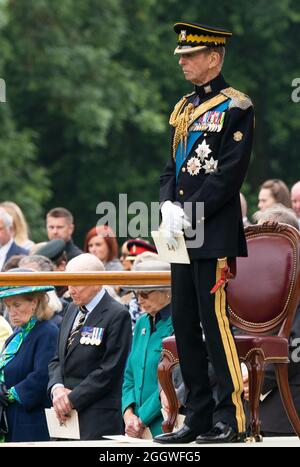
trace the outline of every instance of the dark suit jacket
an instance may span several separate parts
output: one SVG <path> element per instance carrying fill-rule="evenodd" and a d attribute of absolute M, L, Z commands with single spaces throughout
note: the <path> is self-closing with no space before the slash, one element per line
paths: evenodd
<path fill-rule="evenodd" d="M 247 171 L 252 147 L 254 120 L 253 107 L 249 98 L 245 98 L 248 108 L 241 108 L 243 104 L 235 104 L 231 102 L 229 109 L 225 111 L 225 119 L 221 132 L 207 130 L 197 139 L 183 164 L 176 182 L 176 165 L 172 154 L 160 179 L 160 203 L 169 200 L 173 202 L 179 202 L 183 207 L 186 202 L 192 203 L 193 207 L 192 213 L 186 212 L 190 218 L 193 228 L 204 226 L 204 242 L 202 247 L 194 248 L 189 248 L 190 259 L 247 256 L 247 251 L 240 205 L 239 192 Z M 205 141 L 211 151 L 209 156 L 218 162 L 217 170 L 213 173 L 208 174 L 202 169 L 196 174 L 190 175 L 188 163 L 197 157 L 196 148 Z M 196 87 L 197 92 L 187 98 L 186 105 L 199 101 L 200 104 L 216 96 L 228 86 L 221 74 L 210 82 L 212 91 L 207 94 L 203 95 L 203 87 Z M 195 209 L 197 201 L 204 203 L 204 218 L 198 217 Z M 174 128 L 170 138 L 174 139 Z"/>
<path fill-rule="evenodd" d="M 69 261 L 75 257 L 83 253 L 74 243 L 72 237 L 70 240 L 66 242 L 65 250 L 67 255 L 67 260 Z"/>
<path fill-rule="evenodd" d="M 51 406 L 51 402 L 47 395 L 48 373 L 48 365 L 55 353 L 58 334 L 57 326 L 49 321 L 42 321 L 37 323 L 28 335 L 24 340 L 20 349 L 16 355 L 4 368 L 5 381 L 7 388 L 14 386 L 22 402 L 22 406 L 17 402 L 8 405 L 7 411 L 9 434 L 7 440 L 16 442 L 27 441 L 38 441 L 49 440 L 49 435 L 45 416 L 44 409 Z M 14 334 L 7 339 L 6 346 L 12 338 Z"/>
<path fill-rule="evenodd" d="M 57 353 L 49 366 L 49 392 L 54 384 L 61 383 L 67 388 L 72 390 L 69 396 L 72 405 L 79 413 L 80 434 L 82 439 L 98 439 L 107 434 L 119 434 L 123 432 L 123 427 L 121 409 L 121 393 L 124 369 L 131 343 L 131 320 L 127 309 L 114 300 L 106 292 L 101 301 L 88 316 L 84 326 L 105 328 L 102 341 L 100 346 L 80 344 L 80 332 L 75 338 L 73 343 L 66 353 L 66 343 L 79 308 L 72 303 L 67 310 L 61 325 Z"/>
<path fill-rule="evenodd" d="M 19 246 L 14 242 L 13 242 L 9 250 L 8 250 L 3 266 L 11 256 L 18 255 L 28 255 L 29 253 L 30 252 L 26 249 Z"/>

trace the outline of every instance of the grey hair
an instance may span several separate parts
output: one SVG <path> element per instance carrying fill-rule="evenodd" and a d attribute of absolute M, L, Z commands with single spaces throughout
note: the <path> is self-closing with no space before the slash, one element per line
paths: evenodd
<path fill-rule="evenodd" d="M 220 58 L 220 65 L 219 63 L 220 69 L 221 69 L 223 65 L 225 57 L 225 47 L 223 46 L 217 46 L 215 47 L 207 47 L 206 52 L 208 53 L 215 52 L 219 54 Z"/>
<path fill-rule="evenodd" d="M 13 219 L 11 215 L 9 214 L 8 213 L 4 208 L 0 207 L 0 218 L 4 223 L 7 228 L 7 229 L 11 229 L 13 226 Z"/>
<path fill-rule="evenodd" d="M 254 213 L 253 218 L 257 223 L 261 224 L 265 222 L 272 222 L 284 223 L 290 225 L 299 230 L 298 221 L 296 215 L 292 209 L 288 208 L 282 204 L 278 203 L 268 208 L 263 211 L 258 211 Z"/>
<path fill-rule="evenodd" d="M 54 267 L 52 261 L 48 258 L 44 256 L 40 255 L 28 255 L 30 256 L 26 256 L 19 262 L 19 267 L 27 266 L 28 264 L 35 263 L 38 271 L 53 271 Z"/>

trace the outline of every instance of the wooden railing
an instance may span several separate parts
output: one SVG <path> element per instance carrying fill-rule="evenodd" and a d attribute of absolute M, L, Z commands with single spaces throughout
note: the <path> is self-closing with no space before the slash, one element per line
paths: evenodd
<path fill-rule="evenodd" d="M 111 285 L 125 285 L 129 286 L 136 285 L 148 285 L 163 286 L 170 285 L 170 272 L 141 272 L 133 271 L 111 272 L 102 271 L 100 272 L 83 272 L 79 273 L 55 272 L 30 272 L 22 273 L 0 272 L 0 287 L 8 285 L 12 286 L 31 285 Z"/>

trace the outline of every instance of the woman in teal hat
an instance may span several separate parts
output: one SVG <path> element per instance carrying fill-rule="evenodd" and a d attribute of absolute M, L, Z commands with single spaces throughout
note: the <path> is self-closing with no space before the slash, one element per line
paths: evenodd
<path fill-rule="evenodd" d="M 162 433 L 162 419 L 157 373 L 157 369 L 161 354 L 163 339 L 173 334 L 173 329 L 170 306 L 171 296 L 170 288 L 163 288 L 154 286 L 135 288 L 135 294 L 144 313 L 138 320 L 135 327 L 132 348 L 126 367 L 122 392 L 122 409 L 126 434 L 132 437 L 141 438 L 145 436 L 145 429 L 149 427 L 152 437 Z M 170 271 L 170 264 L 160 261 L 157 253 L 145 252 L 136 257 L 133 267 L 134 271 Z"/>
<path fill-rule="evenodd" d="M 8 311 L 10 321 L 14 328 L 13 334 L 8 338 L 0 355 L 0 413 L 2 413 L 2 441 L 38 441 L 49 440 L 49 436 L 44 409 L 51 406 L 46 391 L 48 380 L 48 365 L 55 352 L 58 330 L 56 326 L 49 321 L 53 313 L 48 307 L 48 299 L 47 292 L 55 288 L 51 286 L 6 286 L 0 288 L 0 299 L 3 299 Z M 9 272 L 29 272 L 28 270 L 14 269 Z M 7 420 L 7 431 L 5 435 L 5 423 L 4 414 Z"/>

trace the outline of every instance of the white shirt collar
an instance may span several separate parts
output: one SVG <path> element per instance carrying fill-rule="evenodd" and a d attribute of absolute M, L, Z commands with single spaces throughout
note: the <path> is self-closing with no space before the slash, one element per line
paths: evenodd
<path fill-rule="evenodd" d="M 0 272 L 5 262 L 7 254 L 14 240 L 13 241 L 13 237 L 10 241 L 1 247 L 0 248 Z"/>
<path fill-rule="evenodd" d="M 84 306 L 87 308 L 88 312 L 90 312 L 99 304 L 103 297 L 106 291 L 103 287 L 93 298 L 87 305 Z"/>

